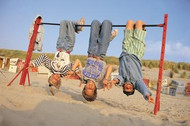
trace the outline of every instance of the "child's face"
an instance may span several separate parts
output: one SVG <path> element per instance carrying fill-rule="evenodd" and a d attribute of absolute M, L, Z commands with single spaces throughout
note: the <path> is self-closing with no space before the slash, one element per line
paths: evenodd
<path fill-rule="evenodd" d="M 56 84 L 60 79 L 60 75 L 58 74 L 52 74 L 50 80 L 51 84 Z"/>
<path fill-rule="evenodd" d="M 132 92 L 134 90 L 132 84 L 131 84 L 127 82 L 127 83 L 124 84 L 123 90 L 127 92 Z"/>
<path fill-rule="evenodd" d="M 88 81 L 86 85 L 85 86 L 85 94 L 89 96 L 92 96 L 94 94 L 95 86 L 94 82 L 92 81 Z"/>

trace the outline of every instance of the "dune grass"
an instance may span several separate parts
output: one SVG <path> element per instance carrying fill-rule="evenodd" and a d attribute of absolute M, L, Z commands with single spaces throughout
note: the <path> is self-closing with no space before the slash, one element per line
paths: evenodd
<path fill-rule="evenodd" d="M 165 61 L 164 64 L 164 69 L 170 69 L 176 73 L 179 71 L 177 70 L 186 70 L 190 71 L 190 63 L 178 62 L 179 63 L 169 61 Z M 0 56 L 2 56 L 12 58 L 16 58 L 25 59 L 26 55 L 26 51 L 15 50 L 1 49 L 0 50 Z M 159 66 L 160 61 L 158 60 L 142 60 L 142 65 L 146 67 L 153 68 L 158 68 Z M 118 57 L 110 56 L 106 56 L 105 59 L 104 59 L 107 64 L 119 65 L 119 62 Z M 71 61 L 73 61 L 78 58 L 79 59 L 81 60 L 83 67 L 86 63 L 87 56 L 85 55 L 71 55 L 70 57 Z M 31 59 L 32 60 L 36 59 L 36 58 L 42 54 L 46 54 L 49 58 L 53 59 L 54 55 L 53 53 L 36 53 L 34 52 Z"/>

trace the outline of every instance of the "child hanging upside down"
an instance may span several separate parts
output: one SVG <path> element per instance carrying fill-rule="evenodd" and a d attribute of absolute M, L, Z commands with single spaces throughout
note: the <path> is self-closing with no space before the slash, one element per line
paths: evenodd
<path fill-rule="evenodd" d="M 71 51 L 73 50 L 75 42 L 75 32 L 78 33 L 84 29 L 83 26 L 76 26 L 79 25 L 83 25 L 85 24 L 85 20 L 86 19 L 82 18 L 76 22 L 72 21 L 62 20 L 60 23 L 60 27 L 59 36 L 57 42 L 57 47 L 56 45 L 57 51 L 53 60 L 49 59 L 46 55 L 42 55 L 38 57 L 32 65 L 35 67 L 37 67 L 43 64 L 47 68 L 53 73 L 49 78 L 48 80 L 50 89 L 50 93 L 51 92 L 53 96 L 54 94 L 51 86 L 55 86 L 58 90 L 61 84 L 61 80 L 60 76 L 69 76 L 75 73 L 77 74 L 76 70 L 80 70 L 79 71 L 82 69 L 82 65 L 79 59 L 76 59 L 74 63 L 70 63 L 70 58 L 69 56 Z"/>
<path fill-rule="evenodd" d="M 66 77 L 78 72 L 79 71 L 82 69 L 82 65 L 79 59 L 76 59 L 74 63 L 70 63 L 66 65 L 62 66 L 60 62 L 57 62 L 57 60 L 52 60 L 47 57 L 47 55 L 43 55 L 45 54 L 41 55 L 36 59 L 34 63 L 32 63 L 32 66 L 37 67 L 42 65 L 42 64 L 53 73 L 49 78 L 48 80 L 50 89 L 50 93 L 51 91 L 52 95 L 54 95 L 53 91 L 51 87 L 51 86 L 55 86 L 58 90 L 61 84 L 61 78 L 59 77 L 63 76 Z"/>
<path fill-rule="evenodd" d="M 91 24 L 91 30 L 90 35 L 88 52 L 88 56 L 87 60 L 86 65 L 82 72 L 83 78 L 86 82 L 86 84 L 83 89 L 82 94 L 84 98 L 88 101 L 93 101 L 96 99 L 97 95 L 97 88 L 107 87 L 106 86 L 108 82 L 108 79 L 112 71 L 112 65 L 106 65 L 106 62 L 104 61 L 103 60 L 106 54 L 107 50 L 108 47 L 110 43 L 118 33 L 118 30 L 116 30 L 112 31 L 112 23 L 108 20 L 104 20 L 101 24 L 98 20 L 94 20 Z"/>
<path fill-rule="evenodd" d="M 145 47 L 145 40 L 146 32 L 143 26 L 145 23 L 139 20 L 135 23 L 131 20 L 130 19 L 127 23 L 125 31 L 125 36 L 124 40 L 122 44 L 122 52 L 119 58 L 120 63 L 119 68 L 119 75 L 110 82 L 113 86 L 114 84 L 118 85 L 122 85 L 123 89 L 123 93 L 127 95 L 127 96 L 135 94 L 134 93 L 136 88 L 136 90 L 137 90 L 143 95 L 144 99 L 151 103 L 154 103 L 154 99 L 151 96 L 152 94 L 146 86 L 142 79 L 141 62 L 142 56 L 144 55 Z"/>

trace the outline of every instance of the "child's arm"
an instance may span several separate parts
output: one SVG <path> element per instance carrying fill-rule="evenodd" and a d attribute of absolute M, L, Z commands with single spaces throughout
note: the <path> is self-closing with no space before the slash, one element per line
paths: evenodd
<path fill-rule="evenodd" d="M 82 64 L 80 60 L 78 59 L 76 59 L 72 68 L 72 71 L 75 71 L 76 69 L 77 68 L 82 69 Z"/>
<path fill-rule="evenodd" d="M 105 77 L 104 78 L 103 83 L 104 91 L 106 87 L 108 90 L 112 87 L 109 86 L 109 82 L 108 78 L 109 78 L 113 69 L 113 66 L 112 65 L 108 65 L 108 66 Z"/>
<path fill-rule="evenodd" d="M 78 59 L 76 59 L 72 67 L 72 70 L 67 72 L 67 75 L 70 76 L 76 72 L 74 71 L 78 68 L 80 71 L 82 69 L 82 65 L 80 60 Z"/>
<path fill-rule="evenodd" d="M 141 78 L 140 80 L 139 80 L 136 82 L 137 86 L 136 86 L 138 91 L 143 95 L 144 99 L 148 101 L 149 103 L 153 103 L 154 105 L 154 100 L 151 96 L 152 94 L 145 84 Z"/>

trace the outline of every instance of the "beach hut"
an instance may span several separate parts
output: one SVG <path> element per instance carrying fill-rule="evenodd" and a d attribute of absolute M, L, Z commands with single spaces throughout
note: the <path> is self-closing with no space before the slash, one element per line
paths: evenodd
<path fill-rule="evenodd" d="M 17 72 L 17 68 L 18 58 L 12 58 L 10 59 L 10 63 L 9 72 L 17 73 L 15 72 Z"/>
<path fill-rule="evenodd" d="M 18 71 L 22 70 L 22 69 L 24 66 L 25 61 L 20 59 L 18 59 L 17 64 L 17 69 Z"/>
<path fill-rule="evenodd" d="M 170 86 L 169 88 L 167 79 L 163 79 L 165 80 L 162 80 L 161 91 L 163 94 L 169 94 L 170 90 Z"/>
<path fill-rule="evenodd" d="M 3 69 L 9 69 L 10 63 L 10 58 L 6 57 L 0 56 L 0 68 Z"/>

